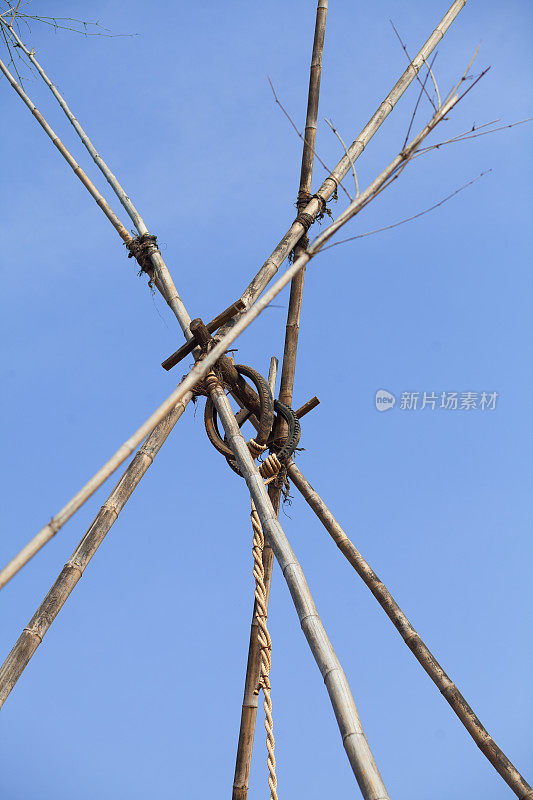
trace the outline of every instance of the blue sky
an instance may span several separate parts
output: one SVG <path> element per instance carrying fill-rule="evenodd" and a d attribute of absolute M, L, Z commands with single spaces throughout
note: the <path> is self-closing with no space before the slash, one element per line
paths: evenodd
<path fill-rule="evenodd" d="M 431 214 L 402 227 L 328 250 L 314 261 L 307 273 L 294 406 L 317 394 L 322 404 L 303 421 L 301 466 L 504 751 L 531 782 L 532 685 L 531 594 L 532 383 L 530 126 L 524 126 L 439 150 L 417 161 L 345 231 L 354 235 L 417 213 L 489 168 L 493 172 Z M 0 790 L 10 800 L 212 797 L 230 796 L 252 601 L 251 536 L 245 487 L 206 440 L 200 407 L 185 414 L 80 581 L 1 712 Z M 162 251 L 191 316 L 210 318 L 236 298 L 293 219 L 301 153 L 300 141 L 273 102 L 267 74 L 299 127 L 303 127 L 315 3 L 127 3 L 93 1 L 89 14 L 117 33 L 139 33 L 134 38 L 86 38 L 33 26 L 28 40 L 159 239 Z M 113 230 L 6 82 L 2 80 L 2 312 L 3 524 L 0 559 L 3 564 L 64 504 L 175 386 L 181 368 L 164 374 L 159 363 L 182 342 L 175 321 L 159 297 L 152 297 Z M 280 516 L 350 682 L 369 741 L 392 799 L 411 800 L 504 800 L 513 796 L 476 747 L 384 614 L 299 496 Z M 355 3 L 339 0 L 329 7 L 317 148 L 325 163 L 336 164 L 340 145 L 322 119 L 331 117 L 345 139 L 352 141 L 405 68 L 405 57 L 388 22 L 392 17 L 413 54 L 445 12 L 441 1 Z M 272 675 L 280 798 L 357 797 L 326 691 L 300 628 L 284 581 L 276 566 L 271 599 Z M 531 5 L 523 0 L 469 2 L 440 46 L 434 72 L 446 92 L 481 42 L 477 65 L 492 69 L 445 126 L 453 134 L 500 117 L 505 124 L 531 116 Z M 1 593 L 1 657 L 9 651 L 114 484 L 113 478 Z M 287 291 L 238 341 L 238 359 L 266 373 L 271 354 L 282 356 Z M 358 162 L 359 182 L 365 186 L 400 149 L 418 91 L 412 87 Z M 498 392 L 495 410 L 401 410 L 402 392 Z M 30 79 L 25 88 L 99 186 L 107 189 L 45 87 Z M 258 724 L 250 799 L 267 796 L 266 759 L 262 721 Z M 33 2 L 35 13 L 87 18 L 86 3 Z M 395 409 L 379 414 L 373 401 L 378 388 L 398 396 Z M 314 187 L 325 174 L 316 167 Z"/>

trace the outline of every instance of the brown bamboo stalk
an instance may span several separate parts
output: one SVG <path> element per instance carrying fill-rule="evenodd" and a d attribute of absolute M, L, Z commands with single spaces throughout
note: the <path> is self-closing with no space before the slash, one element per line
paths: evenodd
<path fill-rule="evenodd" d="M 256 605 L 254 601 L 240 727 L 238 740 L 232 800 L 246 800 L 248 793 L 259 696 L 254 692 L 258 683 L 261 663 Z M 299 192 L 310 193 L 312 181 L 322 63 L 328 5 L 328 0 L 318 0 L 310 70 L 305 130 L 300 177 Z M 280 400 L 291 406 L 301 305 L 305 267 L 292 278 L 280 386 Z M 263 565 L 266 602 L 267 609 L 270 595 L 274 559 L 272 550 L 266 540 L 263 552 Z M 279 515 L 281 488 L 275 480 L 269 485 L 268 493 L 275 512 Z M 287 427 L 280 415 L 274 432 L 276 438 L 282 436 Z M 297 244 L 293 252 L 295 261 L 305 249 Z"/>
<path fill-rule="evenodd" d="M 2 706 L 38 647 L 49 628 L 82 575 L 92 557 L 117 519 L 119 514 L 151 464 L 184 410 L 183 406 L 175 406 L 155 428 L 138 451 L 116 486 L 106 501 L 36 612 L 22 633 L 0 669 L 0 707 Z"/>
<path fill-rule="evenodd" d="M 388 800 L 387 792 L 367 741 L 347 679 L 321 621 L 303 572 L 281 526 L 268 495 L 266 488 L 237 423 L 225 392 L 212 373 L 206 382 L 226 434 L 228 443 L 233 451 L 241 473 L 244 477 L 259 516 L 264 534 L 268 539 L 287 583 L 300 620 L 301 626 L 324 680 L 335 714 L 347 756 L 365 800 Z"/>
<path fill-rule="evenodd" d="M 289 466 L 289 474 L 294 484 L 322 523 L 339 549 L 353 567 L 377 600 L 413 654 L 447 701 L 479 748 L 496 770 L 521 800 L 533 800 L 533 790 L 488 733 L 461 693 L 440 665 L 416 631 L 389 591 L 354 545 L 317 492 L 313 488 L 293 461 Z"/>
<path fill-rule="evenodd" d="M 51 520 L 0 573 L 0 588 L 47 542 L 120 465 L 175 405 L 179 403 L 187 404 L 191 396 L 191 391 L 235 340 L 262 312 L 302 268 L 313 258 L 338 230 L 370 203 L 400 172 L 417 151 L 423 141 L 461 99 L 455 94 L 434 115 L 430 121 L 422 130 L 362 193 L 313 241 L 309 247 L 262 296 L 240 317 L 226 334 L 207 354 L 202 360 L 198 361 L 178 386 L 141 426 L 88 482 Z"/>
<path fill-rule="evenodd" d="M 366 125 L 329 176 L 316 193 L 326 202 L 335 192 L 337 187 L 383 123 L 414 79 L 455 19 L 466 4 L 467 0 L 455 0 L 433 32 Z M 294 222 L 242 294 L 241 299 L 245 302 L 247 309 L 256 300 L 278 270 L 285 259 L 305 232 L 301 223 Z M 323 204 L 314 197 L 303 211 L 315 218 Z M 217 339 L 225 335 L 233 323 L 226 324 L 217 335 Z"/>

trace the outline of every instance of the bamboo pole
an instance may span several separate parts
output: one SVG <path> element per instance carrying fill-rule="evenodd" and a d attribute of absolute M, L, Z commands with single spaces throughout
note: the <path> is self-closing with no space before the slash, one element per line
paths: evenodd
<path fill-rule="evenodd" d="M 193 394 L 189 391 L 174 400 L 177 390 L 171 395 L 172 401 L 167 400 L 116 452 L 98 471 L 68 502 L 19 552 L 0 572 L 0 591 L 11 579 L 63 526 L 76 512 L 131 454 L 142 441 L 153 432 L 156 425 L 161 424 L 167 415 L 176 411 L 178 415 L 176 422 L 183 413 Z"/>
<path fill-rule="evenodd" d="M 367 741 L 347 679 L 321 621 L 303 572 L 280 524 L 263 482 L 233 414 L 231 407 L 222 387 L 214 377 L 207 379 L 210 394 L 225 431 L 228 443 L 233 451 L 241 472 L 244 477 L 259 516 L 264 534 L 268 538 L 288 586 L 299 617 L 301 626 L 324 680 L 335 714 L 347 756 L 365 800 L 388 800 L 387 792 Z"/>
<path fill-rule="evenodd" d="M 23 89 L 17 82 L 0 58 L 0 70 L 7 79 L 11 86 L 28 108 L 82 183 L 104 213 L 124 242 L 130 241 L 131 237 L 127 230 L 120 221 L 107 202 L 68 150 Z"/>
<path fill-rule="evenodd" d="M 257 603 L 254 604 L 250 634 L 248 654 L 234 777 L 232 800 L 246 800 L 248 794 L 258 703 L 258 696 L 255 691 L 259 678 L 261 664 L 257 615 Z M 305 128 L 298 197 L 310 194 L 312 181 L 323 51 L 328 7 L 328 0 L 318 0 L 311 60 Z M 291 407 L 301 306 L 305 267 L 292 278 L 291 284 L 279 399 Z M 266 541 L 263 553 L 263 566 L 266 603 L 267 609 L 270 594 L 274 559 L 272 550 Z M 279 515 L 281 488 L 274 482 L 269 485 L 268 492 L 274 511 Z M 274 434 L 276 438 L 281 436 L 287 427 L 280 415 Z M 297 244 L 294 249 L 294 261 L 303 254 L 306 249 Z"/>
<path fill-rule="evenodd" d="M 521 800 L 533 800 L 533 790 L 494 741 L 456 686 L 442 668 L 396 602 L 386 587 L 351 541 L 320 496 L 306 479 L 294 462 L 290 462 L 288 471 L 292 481 L 324 526 L 339 549 L 353 567 L 374 596 L 400 634 L 410 650 L 442 694 L 482 752 L 496 770 Z"/>
<path fill-rule="evenodd" d="M 24 52 L 54 96 L 92 158 L 107 180 L 116 195 L 129 215 L 139 234 L 148 233 L 146 225 L 142 217 L 109 167 L 97 151 L 94 145 L 57 88 L 35 57 L 35 51 L 28 49 L 13 27 L 13 19 L 10 24 L 0 17 L 0 22 L 19 47 Z"/>
<path fill-rule="evenodd" d="M 132 242 L 133 238 L 121 222 L 108 203 L 77 162 L 61 140 L 38 110 L 31 99 L 10 73 L 4 62 L 0 60 L 0 69 L 14 90 L 29 109 L 40 125 L 109 220 L 122 239 L 127 244 Z M 186 338 L 190 341 L 191 337 L 189 329 L 190 318 L 187 312 L 159 250 L 155 249 L 150 255 L 156 278 L 156 286 L 174 313 Z M 149 233 L 139 214 L 135 211 L 136 219 L 135 223 L 139 233 Z M 117 195 L 122 202 L 126 196 L 124 191 L 115 179 L 117 189 L 112 185 L 115 191 L 121 191 Z M 96 162 L 101 169 L 103 162 L 101 157 Z M 134 209 L 130 201 L 127 208 Z M 108 169 L 109 175 L 113 174 Z"/>
<path fill-rule="evenodd" d="M 433 32 L 366 125 L 329 176 L 316 193 L 326 202 L 335 192 L 338 185 L 352 167 L 353 162 L 358 158 L 411 83 L 462 9 L 468 0 L 455 0 Z M 241 298 L 246 304 L 247 308 L 257 299 L 304 233 L 304 228 L 300 222 L 294 222 L 242 294 Z M 314 197 L 303 211 L 315 218 L 321 209 L 322 203 Z M 234 322 L 230 322 L 219 331 L 216 338 L 220 338 L 225 335 Z"/>
<path fill-rule="evenodd" d="M 235 323 L 222 339 L 196 364 L 178 386 L 141 426 L 116 452 L 87 483 L 49 522 L 0 573 L 0 589 L 47 542 L 120 465 L 175 405 L 181 403 L 184 409 L 191 397 L 191 391 L 242 332 L 252 323 L 302 268 L 314 257 L 336 232 L 375 198 L 386 185 L 398 175 L 417 150 L 424 140 L 461 98 L 455 94 L 435 114 L 425 127 L 357 198 L 313 241 L 309 247 Z"/>
<path fill-rule="evenodd" d="M 148 469 L 182 413 L 180 406 L 175 406 L 156 427 L 139 450 L 99 512 L 34 615 L 22 633 L 0 669 L 0 707 L 2 706 L 54 620 L 82 575 L 89 562 L 111 528 L 126 503 Z"/>

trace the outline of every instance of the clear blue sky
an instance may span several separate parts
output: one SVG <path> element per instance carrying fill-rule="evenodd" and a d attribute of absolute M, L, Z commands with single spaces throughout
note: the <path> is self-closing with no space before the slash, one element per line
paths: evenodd
<path fill-rule="evenodd" d="M 317 393 L 322 405 L 304 420 L 300 464 L 507 755 L 532 780 L 531 520 L 532 516 L 531 127 L 524 126 L 438 151 L 413 164 L 349 229 L 352 234 L 392 223 L 434 203 L 486 169 L 493 172 L 438 210 L 406 226 L 327 251 L 308 269 L 294 405 Z M 253 593 L 246 488 L 205 439 L 201 411 L 189 408 L 79 583 L 1 712 L 0 791 L 5 800 L 95 800 L 230 797 Z M 272 100 L 267 73 L 299 127 L 303 127 L 315 2 L 112 2 L 32 3 L 35 13 L 99 19 L 116 33 L 140 33 L 136 38 L 84 38 L 33 27 L 29 41 L 149 223 L 191 314 L 209 319 L 235 299 L 293 219 L 302 145 Z M 0 231 L 2 239 L 2 384 L 3 454 L 1 563 L 5 563 L 96 470 L 174 387 L 182 372 L 163 373 L 159 362 L 181 343 L 175 321 L 159 297 L 152 298 L 112 228 L 4 80 L 2 82 Z M 281 516 L 353 690 L 366 732 L 392 799 L 398 800 L 504 800 L 513 796 L 471 740 L 375 601 L 298 495 Z M 276 566 L 271 601 L 272 675 L 280 798 L 358 797 L 323 682 L 302 634 L 284 580 Z M 413 54 L 442 16 L 448 1 L 355 3 L 341 0 L 330 3 L 320 110 L 352 142 L 405 67 L 405 57 L 388 22 L 393 17 Z M 531 115 L 532 6 L 524 0 L 469 2 L 438 49 L 435 71 L 442 91 L 461 73 L 481 40 L 478 67 L 493 66 L 443 131 L 455 133 L 500 117 L 505 124 Z M 113 478 L 3 592 L 0 598 L 0 655 L 7 654 L 114 484 Z M 498 391 L 494 411 L 375 410 L 375 391 Z M 238 342 L 238 359 L 266 373 L 271 354 L 282 355 L 286 292 Z M 418 91 L 413 86 L 357 164 L 363 186 L 399 151 Z M 100 186 L 106 187 L 45 87 L 30 79 L 26 89 Z M 263 720 L 259 721 L 249 800 L 267 796 Z M 321 120 L 317 147 L 325 163 L 337 163 L 340 144 Z"/>

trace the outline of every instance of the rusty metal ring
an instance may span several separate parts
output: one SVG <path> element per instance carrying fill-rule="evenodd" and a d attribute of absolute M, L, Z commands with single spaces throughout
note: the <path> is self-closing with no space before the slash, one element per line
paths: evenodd
<path fill-rule="evenodd" d="M 245 365 L 234 365 L 239 374 L 249 378 L 256 388 L 259 396 L 260 407 L 259 422 L 259 430 L 254 439 L 260 444 L 265 444 L 271 431 L 274 418 L 274 402 L 267 381 L 255 370 Z M 233 457 L 233 452 L 222 438 L 218 429 L 216 409 L 210 397 L 208 397 L 205 405 L 204 418 L 206 432 L 210 441 L 217 450 L 227 457 Z M 237 419 L 240 427 L 249 416 L 249 412 L 238 412 Z"/>

